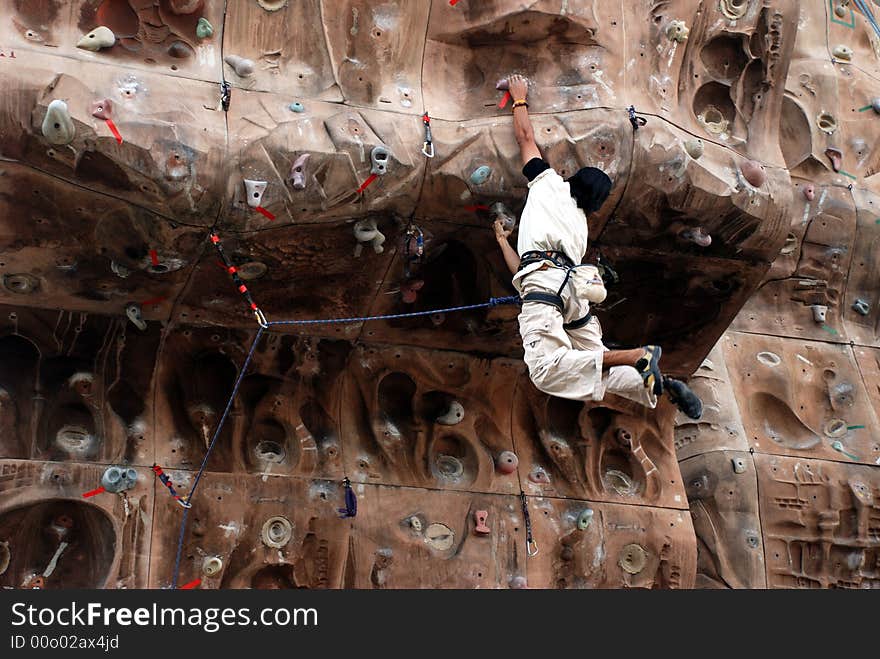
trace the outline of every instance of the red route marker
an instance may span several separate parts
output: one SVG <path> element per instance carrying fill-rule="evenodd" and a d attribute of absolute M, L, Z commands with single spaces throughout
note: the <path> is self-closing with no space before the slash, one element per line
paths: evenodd
<path fill-rule="evenodd" d="M 502 98 L 498 103 L 498 107 L 503 109 L 512 98 L 509 91 L 505 91 L 505 92 Z"/>
<path fill-rule="evenodd" d="M 465 206 L 464 209 L 471 212 L 482 211 L 488 211 L 491 209 L 487 206 L 482 204 L 474 205 Z"/>
<path fill-rule="evenodd" d="M 255 210 L 263 215 L 271 221 L 274 221 L 277 217 L 269 211 L 264 208 L 260 206 L 256 206 Z"/>
<path fill-rule="evenodd" d="M 153 266 L 157 266 L 159 265 L 159 261 L 158 256 L 156 250 L 150 250 L 149 254 L 150 254 L 151 261 Z"/>
<path fill-rule="evenodd" d="M 455 6 L 459 0 L 449 0 L 449 4 L 452 6 Z"/>
<path fill-rule="evenodd" d="M 105 488 L 102 486 L 96 489 L 86 492 L 82 494 L 82 498 L 89 498 L 98 494 L 105 492 Z"/>
<path fill-rule="evenodd" d="M 179 587 L 179 589 L 193 589 L 199 586 L 201 582 L 201 578 L 199 578 L 184 585 Z"/>
<path fill-rule="evenodd" d="M 371 184 L 376 180 L 378 174 L 371 174 L 357 190 L 357 194 L 361 193 Z"/>
<path fill-rule="evenodd" d="M 160 297 L 152 298 L 148 300 L 141 302 L 142 307 L 158 304 L 168 298 L 161 296 Z"/>
<path fill-rule="evenodd" d="M 107 118 L 106 123 L 109 129 L 114 136 L 119 145 L 123 143 L 123 139 L 117 128 L 112 120 L 108 119 Z"/>

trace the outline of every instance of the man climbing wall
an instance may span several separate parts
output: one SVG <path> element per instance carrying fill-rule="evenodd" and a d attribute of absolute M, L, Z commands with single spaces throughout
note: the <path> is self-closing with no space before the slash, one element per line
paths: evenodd
<path fill-rule="evenodd" d="M 599 169 L 586 166 L 566 181 L 542 159 L 528 113 L 528 81 L 520 75 L 513 75 L 507 80 L 513 100 L 514 130 L 530 192 L 520 220 L 517 251 L 507 242 L 511 232 L 500 219 L 495 222 L 496 236 L 523 302 L 519 323 L 529 374 L 536 387 L 547 394 L 577 400 L 601 400 L 608 391 L 653 408 L 663 391 L 689 418 L 698 419 L 702 413 L 702 403 L 685 383 L 663 375 L 658 367 L 662 349 L 655 344 L 629 350 L 608 350 L 603 343 L 600 323 L 590 310 L 590 303 L 601 303 L 607 294 L 596 266 L 580 263 L 587 251 L 588 235 L 587 215 L 599 210 L 608 197 L 613 182 Z"/>

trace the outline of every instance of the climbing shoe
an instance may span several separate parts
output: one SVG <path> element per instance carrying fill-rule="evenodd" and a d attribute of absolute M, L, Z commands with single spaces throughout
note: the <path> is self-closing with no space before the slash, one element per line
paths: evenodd
<path fill-rule="evenodd" d="M 670 401 L 677 406 L 680 411 L 690 418 L 696 420 L 701 418 L 702 414 L 702 403 L 700 399 L 684 382 L 669 377 L 663 376 L 662 383 L 664 388 Z"/>
<path fill-rule="evenodd" d="M 645 355 L 636 362 L 635 367 L 641 375 L 646 387 L 653 392 L 657 397 L 663 394 L 663 378 L 659 366 L 659 362 L 662 351 L 660 346 L 654 345 L 644 346 Z"/>

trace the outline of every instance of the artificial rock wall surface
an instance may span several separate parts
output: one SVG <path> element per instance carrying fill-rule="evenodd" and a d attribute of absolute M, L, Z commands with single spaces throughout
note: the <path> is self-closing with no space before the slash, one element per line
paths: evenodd
<path fill-rule="evenodd" d="M 492 235 L 489 206 L 499 200 L 519 212 L 526 193 L 508 113 L 495 83 L 514 70 L 532 79 L 530 109 L 544 157 L 564 175 L 588 164 L 604 169 L 615 182 L 610 201 L 590 223 L 591 243 L 621 276 L 598 312 L 609 345 L 663 344 L 665 370 L 691 379 L 707 405 L 703 420 L 694 424 L 664 402 L 652 413 L 614 397 L 588 404 L 549 398 L 532 388 L 521 361 L 515 307 L 503 306 L 401 319 L 269 328 L 254 353 L 189 511 L 178 580 L 204 588 L 601 587 L 868 587 L 880 585 L 880 482 L 877 242 L 880 232 L 876 145 L 880 121 L 880 40 L 871 20 L 877 5 L 839 0 L 629 0 L 621 5 L 586 0 L 382 1 L 374 0 L 3 0 L 0 20 L 0 584 L 9 587 L 167 587 L 172 584 L 182 510 L 150 467 L 159 463 L 182 494 L 189 491 L 258 327 L 207 239 L 213 230 L 269 320 L 376 316 L 475 304 L 513 292 Z M 357 516 L 341 520 L 346 477 L 359 503 Z M 423 112 L 429 114 L 435 157 L 425 157 Z M 377 147 L 385 147 L 384 172 L 369 183 Z M 109 465 L 121 467 L 107 491 L 86 497 L 107 480 Z M 647 122 L 632 125 L 629 105 Z"/>

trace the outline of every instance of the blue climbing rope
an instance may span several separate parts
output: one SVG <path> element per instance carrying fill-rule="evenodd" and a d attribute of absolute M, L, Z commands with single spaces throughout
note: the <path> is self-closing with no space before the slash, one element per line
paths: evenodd
<path fill-rule="evenodd" d="M 869 7 L 865 4 L 864 0 L 855 0 L 855 3 L 858 8 L 863 14 L 873 28 L 879 39 L 880 37 L 880 26 Z"/>
<path fill-rule="evenodd" d="M 519 296 L 505 296 L 507 297 L 491 298 L 488 302 L 440 309 L 405 313 L 373 316 L 327 319 L 291 320 L 269 321 L 267 326 L 286 325 L 308 325 L 361 322 L 380 320 L 386 320 L 426 316 L 441 313 L 450 313 L 509 304 L 516 304 L 520 302 Z"/>
<path fill-rule="evenodd" d="M 191 505 L 194 494 L 206 467 L 211 454 L 223 428 L 255 351 L 267 327 L 286 325 L 307 325 L 360 322 L 426 316 L 438 313 L 447 313 L 519 303 L 519 296 L 496 297 L 491 297 L 489 302 L 417 312 L 350 318 L 273 321 L 259 327 L 246 359 L 237 377 L 223 413 L 220 418 L 192 486 L 185 500 Z M 185 534 L 189 508 L 185 508 L 181 521 L 172 582 L 172 588 L 176 589 L 179 580 L 180 566 L 185 540 Z M 356 515 L 356 500 L 351 501 L 348 495 L 350 488 L 347 492 L 345 510 L 350 517 Z"/>
<path fill-rule="evenodd" d="M 266 329 L 260 325 L 249 352 L 235 382 L 224 411 L 218 423 L 189 493 L 186 498 L 186 502 L 191 504 L 196 489 L 203 474 L 213 449 L 227 418 L 253 355 Z M 173 589 L 177 588 L 181 558 L 183 550 L 185 531 L 189 508 L 186 508 L 182 517 L 172 584 Z"/>

